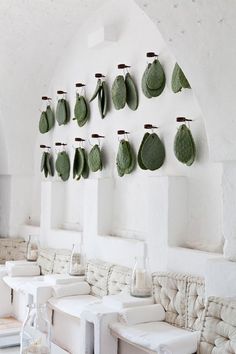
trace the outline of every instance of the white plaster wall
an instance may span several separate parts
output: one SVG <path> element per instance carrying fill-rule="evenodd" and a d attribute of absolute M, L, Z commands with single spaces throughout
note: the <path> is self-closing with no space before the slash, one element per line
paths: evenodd
<path fill-rule="evenodd" d="M 121 111 L 115 111 L 113 107 L 105 119 L 101 121 L 96 102 L 91 103 L 91 118 L 89 124 L 82 128 L 78 127 L 76 122 L 72 121 L 65 127 L 56 127 L 54 131 L 44 136 L 38 136 L 36 147 L 41 143 L 52 145 L 56 141 L 62 141 L 68 143 L 68 151 L 73 158 L 73 142 L 76 135 L 86 138 L 92 133 L 96 132 L 106 135 L 103 146 L 107 153 L 107 167 L 99 174 L 92 174 L 90 178 L 100 178 L 109 177 L 113 179 L 114 186 L 110 204 L 111 214 L 110 223 L 106 228 L 110 234 L 136 238 L 143 240 L 147 239 L 147 229 L 153 230 L 152 226 L 147 228 L 149 211 L 156 208 L 156 204 L 148 204 L 148 193 L 152 193 L 157 196 L 162 193 L 162 189 L 155 189 L 151 192 L 148 187 L 147 176 L 186 176 L 186 184 L 188 212 L 186 216 L 187 223 L 182 235 L 173 242 L 175 246 L 187 244 L 200 248 L 215 250 L 219 249 L 221 242 L 221 191 L 220 187 L 221 173 L 220 165 L 209 162 L 208 147 L 203 117 L 192 90 L 187 90 L 179 94 L 172 94 L 170 87 L 171 75 L 175 59 L 155 26 L 134 3 L 122 0 L 118 3 L 114 1 L 110 2 L 87 19 L 86 25 L 82 26 L 71 40 L 71 45 L 63 50 L 52 77 L 51 85 L 41 93 L 53 97 L 54 106 L 56 102 L 56 90 L 61 89 L 67 90 L 72 112 L 75 100 L 75 82 L 81 81 L 87 83 L 86 92 L 88 98 L 92 95 L 96 82 L 93 74 L 98 71 L 103 72 L 107 77 L 107 82 L 111 86 L 113 80 L 118 73 L 117 63 L 124 62 L 132 66 L 131 71 L 139 87 L 140 99 L 140 105 L 137 111 L 133 112 L 126 108 Z M 138 168 L 133 174 L 120 179 L 117 175 L 115 167 L 115 157 L 118 146 L 116 129 L 125 129 L 131 132 L 130 139 L 137 151 L 144 132 L 143 123 L 152 123 L 159 126 L 159 134 L 166 146 L 166 161 L 164 166 L 156 172 L 144 172 Z M 163 94 L 158 98 L 149 100 L 141 94 L 140 85 L 141 77 L 146 65 L 145 52 L 154 50 L 160 53 L 160 60 L 163 64 L 167 78 L 167 86 Z M 182 166 L 175 158 L 173 152 L 173 141 L 177 126 L 175 120 L 179 114 L 195 119 L 191 126 L 197 147 L 197 159 L 195 164 L 191 167 Z M 88 200 L 88 194 L 83 193 L 87 181 L 75 182 L 71 180 L 63 185 L 64 209 L 63 223 L 79 223 L 83 226 L 91 221 L 87 212 L 87 220 L 83 211 Z M 102 25 L 114 25 L 118 34 L 118 40 L 114 43 L 88 49 L 87 44 L 87 35 Z M 40 152 L 38 148 L 35 169 L 35 173 L 39 175 Z M 92 240 L 96 238 L 97 228 L 83 236 Z M 58 207 L 56 201 L 52 201 L 53 209 Z M 157 229 L 152 238 L 159 237 Z M 89 248 L 95 244 L 91 240 Z M 87 141 L 86 147 L 91 148 Z M 93 203 L 97 203 L 95 196 Z M 35 121 L 39 118 L 37 113 Z M 59 180 L 55 176 L 54 181 Z M 40 202 L 38 197 L 38 206 Z"/>

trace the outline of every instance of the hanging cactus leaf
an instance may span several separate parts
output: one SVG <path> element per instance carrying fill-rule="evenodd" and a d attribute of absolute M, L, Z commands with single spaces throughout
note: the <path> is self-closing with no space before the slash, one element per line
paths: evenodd
<path fill-rule="evenodd" d="M 46 165 L 48 172 L 48 173 L 50 176 L 54 176 L 54 172 L 53 159 L 51 154 L 49 153 L 47 153 L 46 161 Z"/>
<path fill-rule="evenodd" d="M 182 87 L 185 88 L 191 88 L 190 85 L 181 68 L 180 67 L 179 75 L 179 79 Z"/>
<path fill-rule="evenodd" d="M 175 93 L 181 92 L 182 88 L 191 88 L 188 81 L 185 76 L 182 70 L 179 66 L 178 63 L 176 63 L 174 69 L 173 69 L 171 85 L 172 87 L 172 91 Z"/>
<path fill-rule="evenodd" d="M 164 146 L 162 142 L 156 133 L 151 133 L 146 139 L 143 144 L 141 152 L 141 157 L 143 165 L 148 169 L 153 171 L 154 170 L 158 169 L 163 165 L 165 158 L 165 150 Z"/>
<path fill-rule="evenodd" d="M 77 177 L 80 178 L 82 174 L 84 167 L 84 149 L 80 147 L 78 149 L 78 162 Z"/>
<path fill-rule="evenodd" d="M 118 110 L 123 109 L 126 103 L 126 87 L 124 78 L 122 75 L 118 75 L 115 79 L 113 83 L 111 93 L 112 91 L 112 99 L 115 109 Z"/>
<path fill-rule="evenodd" d="M 88 120 L 86 118 L 87 116 L 87 104 L 85 99 L 84 96 L 80 95 L 77 94 L 75 107 L 74 108 L 74 113 L 75 117 L 77 120 L 78 124 L 84 123 Z"/>
<path fill-rule="evenodd" d="M 102 87 L 101 88 L 99 91 L 98 96 L 98 106 L 101 118 L 103 119 L 104 118 L 103 113 L 104 97 L 104 91 Z"/>
<path fill-rule="evenodd" d="M 165 74 L 161 64 L 160 63 L 158 59 L 155 59 L 151 65 L 147 73 L 146 80 L 146 84 L 149 90 L 156 90 L 162 87 L 163 83 L 165 79 Z"/>
<path fill-rule="evenodd" d="M 47 105 L 46 112 L 47 119 L 48 123 L 48 130 L 50 130 L 54 127 L 55 121 L 55 119 L 54 114 L 50 105 Z"/>
<path fill-rule="evenodd" d="M 66 100 L 65 99 L 66 114 L 66 122 L 67 124 L 70 120 L 70 106 L 68 101 Z"/>
<path fill-rule="evenodd" d="M 78 157 L 79 153 L 78 152 L 78 148 L 75 149 L 73 164 L 73 179 L 75 179 L 78 173 Z"/>
<path fill-rule="evenodd" d="M 65 181 L 69 179 L 70 171 L 70 160 L 68 154 L 64 151 L 59 153 L 58 154 L 56 161 L 56 165 L 55 163 L 56 170 L 58 174 L 64 182 Z"/>
<path fill-rule="evenodd" d="M 147 88 L 146 82 L 147 78 L 147 76 L 149 69 L 151 65 L 150 63 L 149 63 L 143 74 L 142 78 L 141 87 L 142 85 L 142 90 L 144 94 L 147 98 L 152 98 L 152 97 L 149 92 Z"/>
<path fill-rule="evenodd" d="M 85 149 L 83 149 L 84 159 L 84 167 L 82 173 L 82 177 L 85 179 L 87 179 L 89 175 L 89 169 L 88 160 L 87 151 L 86 153 Z"/>
<path fill-rule="evenodd" d="M 177 93 L 181 91 L 182 87 L 179 76 L 180 68 L 178 64 L 176 62 L 174 69 L 173 68 L 172 79 L 171 83 L 172 91 L 175 93 Z"/>
<path fill-rule="evenodd" d="M 178 129 L 178 130 L 175 137 L 174 144 L 174 152 L 177 159 L 181 162 L 189 166 L 194 162 L 195 157 L 196 153 L 194 140 L 191 133 L 190 129 L 184 124 L 182 124 Z"/>
<path fill-rule="evenodd" d="M 93 172 L 97 172 L 97 171 L 102 169 L 102 160 L 101 151 L 98 145 L 97 144 L 93 146 L 93 147 L 90 151 L 88 157 L 88 161 L 89 169 Z"/>
<path fill-rule="evenodd" d="M 64 99 L 59 99 L 57 103 L 56 114 L 56 119 L 59 125 L 63 125 L 67 123 L 67 107 L 66 100 Z"/>
<path fill-rule="evenodd" d="M 44 134 L 48 132 L 49 130 L 49 126 L 47 116 L 45 111 L 44 110 L 41 114 L 39 122 L 39 130 L 41 134 Z"/>
<path fill-rule="evenodd" d="M 90 101 L 91 102 L 96 98 L 101 88 L 102 83 L 101 79 L 98 79 L 97 81 L 97 85 L 95 89 L 94 93 L 91 98 Z"/>
<path fill-rule="evenodd" d="M 128 143 L 128 147 L 130 152 L 131 160 L 130 166 L 129 167 L 125 169 L 125 174 L 130 174 L 135 169 L 136 163 L 136 157 L 133 149 L 131 145 L 129 144 L 131 143 Z"/>
<path fill-rule="evenodd" d="M 40 168 L 41 172 L 43 172 L 46 159 L 46 152 L 43 152 L 41 159 L 41 167 Z"/>
<path fill-rule="evenodd" d="M 103 98 L 103 102 L 102 113 L 103 119 L 106 116 L 108 108 L 109 98 L 108 93 L 108 89 L 107 85 L 105 81 L 102 82 Z"/>
<path fill-rule="evenodd" d="M 126 93 L 126 102 L 130 109 L 135 111 L 138 107 L 138 94 L 136 86 L 130 74 L 128 72 L 125 77 Z"/>
<path fill-rule="evenodd" d="M 148 137 L 149 137 L 150 133 L 146 132 L 142 140 L 138 153 L 138 163 L 141 169 L 146 170 L 147 170 L 146 166 L 143 164 L 141 156 L 141 153 L 144 143 Z"/>
<path fill-rule="evenodd" d="M 125 174 L 125 170 L 129 168 L 131 164 L 132 158 L 129 147 L 129 142 L 124 139 L 122 139 L 119 144 L 119 146 L 116 161 L 119 166 L 120 170 L 124 172 Z"/>

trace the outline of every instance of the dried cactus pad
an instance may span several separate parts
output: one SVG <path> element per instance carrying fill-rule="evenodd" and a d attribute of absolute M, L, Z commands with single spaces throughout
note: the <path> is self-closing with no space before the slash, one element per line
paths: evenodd
<path fill-rule="evenodd" d="M 51 154 L 49 153 L 47 153 L 46 160 L 46 166 L 48 173 L 50 176 L 54 176 L 54 172 L 53 159 Z"/>
<path fill-rule="evenodd" d="M 59 176 L 64 181 L 68 180 L 69 179 L 70 171 L 70 160 L 68 154 L 64 151 L 62 152 L 60 152 L 57 157 L 55 166 L 56 168 L 56 170 Z"/>
<path fill-rule="evenodd" d="M 135 111 L 138 107 L 138 94 L 136 86 L 130 74 L 128 72 L 125 77 L 126 91 L 126 101 L 129 108 Z"/>
<path fill-rule="evenodd" d="M 153 60 L 155 61 L 151 64 L 149 63 L 143 75 L 142 80 L 142 90 L 145 96 L 148 98 L 156 97 L 160 95 L 163 91 L 165 87 L 166 81 L 165 74 L 163 69 L 159 61 L 157 60 Z"/>
<path fill-rule="evenodd" d="M 51 130 L 53 127 L 55 123 L 55 119 L 54 114 L 50 105 L 48 105 L 46 109 L 46 113 L 48 124 L 48 130 Z"/>
<path fill-rule="evenodd" d="M 83 121 L 85 119 L 87 112 L 87 107 L 85 99 L 82 95 L 77 95 L 76 99 L 76 103 L 74 109 L 74 114 L 77 121 Z"/>
<path fill-rule="evenodd" d="M 54 171 L 53 160 L 51 154 L 47 152 L 43 152 L 41 160 L 41 172 L 44 172 L 45 177 L 46 177 L 47 179 L 48 175 L 52 176 L 54 175 Z"/>
<path fill-rule="evenodd" d="M 102 170 L 102 160 L 101 151 L 98 145 L 97 144 L 93 146 L 93 147 L 90 151 L 88 157 L 88 163 L 89 167 L 92 172 L 97 172 L 98 170 Z"/>
<path fill-rule="evenodd" d="M 147 73 L 146 79 L 146 83 L 147 87 L 151 90 L 155 90 L 159 89 L 162 85 L 164 80 L 165 80 L 165 74 L 161 64 L 160 63 L 158 59 L 155 59 L 151 65 Z"/>
<path fill-rule="evenodd" d="M 194 140 L 191 133 L 190 129 L 184 124 L 182 124 L 179 128 L 176 134 L 174 142 L 174 152 L 177 159 L 181 162 L 189 166 L 194 162 L 196 153 Z"/>
<path fill-rule="evenodd" d="M 165 158 L 165 150 L 164 146 L 162 142 L 156 133 L 151 133 L 146 139 L 143 144 L 141 151 L 141 159 L 143 164 L 146 168 L 150 170 L 154 170 L 158 169 L 163 165 Z"/>
<path fill-rule="evenodd" d="M 39 130 L 41 134 L 44 134 L 48 132 L 49 130 L 49 128 L 47 116 L 45 111 L 44 110 L 41 114 L 39 122 Z"/>
<path fill-rule="evenodd" d="M 91 98 L 90 101 L 91 102 L 96 98 L 101 88 L 102 84 L 102 82 L 100 78 L 99 80 L 98 78 L 97 83 L 94 93 Z"/>
<path fill-rule="evenodd" d="M 134 170 L 136 162 L 136 157 L 132 148 L 129 142 L 124 139 L 123 138 L 120 142 L 116 159 L 117 170 L 120 177 L 124 176 L 124 174 L 129 174 Z"/>
<path fill-rule="evenodd" d="M 124 171 L 130 166 L 131 162 L 131 158 L 132 158 L 130 153 L 129 144 L 127 140 L 122 139 L 120 142 L 117 155 L 117 164 L 119 165 L 120 169 Z"/>
<path fill-rule="evenodd" d="M 179 66 L 178 63 L 176 63 L 174 69 L 173 69 L 171 85 L 172 87 L 172 91 L 175 93 L 181 92 L 182 88 L 191 88 L 189 83 L 182 70 Z"/>
<path fill-rule="evenodd" d="M 143 74 L 142 78 L 141 87 L 142 85 L 142 90 L 144 94 L 147 98 L 152 98 L 152 97 L 147 88 L 146 82 L 147 78 L 147 74 L 151 65 L 151 63 L 149 63 Z"/>
<path fill-rule="evenodd" d="M 59 99 L 57 103 L 56 114 L 56 119 L 59 125 L 63 125 L 67 123 L 67 107 L 66 100 L 64 99 Z"/>
<path fill-rule="evenodd" d="M 142 140 L 138 153 L 138 163 L 141 169 L 146 170 L 147 170 L 147 167 L 143 164 L 141 156 L 141 153 L 144 143 L 148 137 L 149 137 L 150 133 L 146 132 Z"/>
<path fill-rule="evenodd" d="M 112 91 L 112 99 L 114 106 L 116 110 L 119 110 L 125 107 L 126 101 L 126 87 L 124 78 L 122 75 L 118 75 L 115 79 L 113 83 L 111 93 Z"/>

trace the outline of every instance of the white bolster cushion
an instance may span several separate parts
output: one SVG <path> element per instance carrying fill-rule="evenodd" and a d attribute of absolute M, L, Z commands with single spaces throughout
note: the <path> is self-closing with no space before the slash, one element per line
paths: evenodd
<path fill-rule="evenodd" d="M 32 264 L 31 266 L 21 264 L 23 265 L 17 265 L 11 266 L 8 270 L 8 275 L 12 277 L 20 277 L 35 276 L 39 276 L 40 274 L 40 267 L 36 264 Z"/>
<path fill-rule="evenodd" d="M 162 305 L 160 304 L 152 304 L 154 305 L 139 306 L 122 310 L 119 314 L 120 322 L 122 322 L 128 325 L 133 325 L 141 323 L 151 322 L 164 321 L 165 319 L 165 311 Z"/>
<path fill-rule="evenodd" d="M 157 352 L 161 354 L 176 354 L 191 353 L 195 353 L 197 350 L 199 337 L 199 333 L 197 332 L 190 332 L 190 333 L 179 336 L 168 340 L 168 343 L 164 344 L 160 344 L 157 349 Z"/>
<path fill-rule="evenodd" d="M 86 295 L 90 294 L 91 288 L 90 290 L 90 285 L 86 282 L 77 282 L 79 283 L 75 283 L 63 285 L 58 285 L 53 287 L 53 292 L 52 290 L 53 297 L 58 298 L 69 296 L 82 295 Z"/>

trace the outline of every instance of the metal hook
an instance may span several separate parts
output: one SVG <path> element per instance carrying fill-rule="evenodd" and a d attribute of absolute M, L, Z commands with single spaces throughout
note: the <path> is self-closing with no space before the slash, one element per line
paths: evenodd
<path fill-rule="evenodd" d="M 86 140 L 82 138 L 78 137 L 76 137 L 75 140 L 75 142 L 78 142 L 81 147 L 85 146 L 83 145 Z M 76 148 L 73 144 L 73 148 L 76 149 Z"/>
<path fill-rule="evenodd" d="M 80 83 L 76 83 L 75 85 L 76 89 L 76 93 L 80 94 L 79 93 L 79 89 L 81 89 L 80 95 L 81 94 L 82 94 L 83 91 L 85 86 L 87 86 L 85 84 L 78 82 Z"/>
<path fill-rule="evenodd" d="M 149 129 L 153 132 L 151 133 L 154 133 L 154 129 L 156 129 L 160 128 L 151 124 L 144 124 L 144 129 Z"/>
<path fill-rule="evenodd" d="M 101 135 L 100 135 L 96 133 L 92 133 L 94 134 L 91 134 L 91 138 L 96 139 L 97 139 L 98 146 L 100 147 L 101 143 L 100 139 L 104 139 L 106 137 Z M 88 139 L 90 145 L 92 146 L 95 145 L 91 143 L 90 139 Z"/>
<path fill-rule="evenodd" d="M 106 78 L 104 77 L 106 76 L 101 73 L 95 73 L 95 78 Z"/>
<path fill-rule="evenodd" d="M 58 150 L 57 153 L 60 151 L 65 151 L 65 146 L 67 146 L 67 144 L 65 143 L 57 142 L 56 141 L 55 146 L 61 147 L 62 148 Z"/>
<path fill-rule="evenodd" d="M 68 93 L 62 90 L 58 90 L 57 93 L 57 95 L 64 95 L 63 96 L 64 99 L 66 97 L 64 96 Z M 57 96 L 57 100 L 58 99 L 60 98 Z"/>
<path fill-rule="evenodd" d="M 128 138 L 128 134 L 130 134 L 130 133 L 124 130 L 119 130 L 117 131 L 118 137 L 118 139 L 119 143 L 122 139 L 121 137 L 121 140 L 119 136 L 122 135 L 123 135 L 126 140 L 128 141 L 129 139 Z"/>

